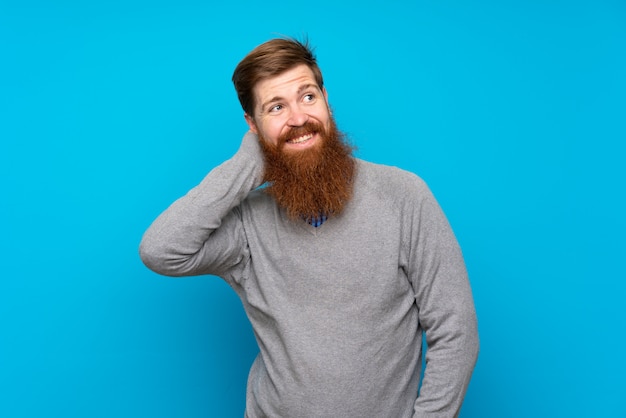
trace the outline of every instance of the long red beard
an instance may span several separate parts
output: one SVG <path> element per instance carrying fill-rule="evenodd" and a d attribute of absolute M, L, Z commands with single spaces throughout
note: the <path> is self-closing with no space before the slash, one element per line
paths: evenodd
<path fill-rule="evenodd" d="M 274 145 L 260 137 L 260 142 L 265 160 L 265 179 L 269 184 L 265 191 L 275 198 L 278 204 L 286 210 L 291 219 L 336 215 L 340 214 L 352 196 L 354 175 L 356 169 L 351 146 L 345 143 L 343 134 L 337 130 L 335 121 L 331 118 L 328 131 L 320 124 L 308 122 L 302 127 L 294 128 L 278 139 L 278 145 Z M 314 147 L 300 151 L 285 152 L 284 145 L 287 140 L 312 131 L 319 132 L 321 141 Z"/>

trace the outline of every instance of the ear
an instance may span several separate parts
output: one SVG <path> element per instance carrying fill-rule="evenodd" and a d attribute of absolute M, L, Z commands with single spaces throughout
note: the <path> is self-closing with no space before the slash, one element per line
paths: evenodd
<path fill-rule="evenodd" d="M 330 115 L 332 115 L 332 110 L 330 106 L 330 104 L 328 100 L 328 95 L 327 91 L 325 87 L 323 87 L 322 90 L 325 100 L 327 107 L 328 110 Z"/>
<path fill-rule="evenodd" d="M 249 127 L 250 131 L 251 131 L 256 134 L 258 134 L 258 130 L 255 122 L 252 116 L 251 117 L 248 113 L 244 113 L 244 117 Z"/>

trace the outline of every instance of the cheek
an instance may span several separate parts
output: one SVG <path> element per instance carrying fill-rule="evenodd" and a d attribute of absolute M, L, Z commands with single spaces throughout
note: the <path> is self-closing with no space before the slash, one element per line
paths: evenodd
<path fill-rule="evenodd" d="M 281 125 L 273 123 L 274 124 L 265 124 L 259 127 L 261 130 L 261 134 L 265 139 L 267 141 L 273 144 L 276 144 L 278 139 L 282 132 Z"/>
<path fill-rule="evenodd" d="M 328 108 L 324 106 L 325 107 L 320 108 L 315 114 L 315 118 L 322 123 L 323 123 L 327 124 L 330 119 L 330 112 Z"/>

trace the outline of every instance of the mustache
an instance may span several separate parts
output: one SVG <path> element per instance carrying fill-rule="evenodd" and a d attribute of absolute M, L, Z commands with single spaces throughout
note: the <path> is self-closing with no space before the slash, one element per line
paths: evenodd
<path fill-rule="evenodd" d="M 306 121 L 303 125 L 291 128 L 286 132 L 278 137 L 278 143 L 281 147 L 285 142 L 310 133 L 320 133 L 324 134 L 324 130 L 321 124 L 311 121 Z"/>

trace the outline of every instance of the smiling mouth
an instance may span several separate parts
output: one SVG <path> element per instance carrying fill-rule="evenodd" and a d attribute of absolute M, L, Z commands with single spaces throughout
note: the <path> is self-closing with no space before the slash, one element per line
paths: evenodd
<path fill-rule="evenodd" d="M 290 144 L 299 144 L 305 142 L 309 140 L 313 137 L 313 133 L 309 133 L 298 137 L 287 140 L 286 142 Z"/>

